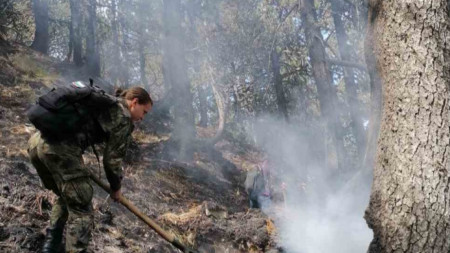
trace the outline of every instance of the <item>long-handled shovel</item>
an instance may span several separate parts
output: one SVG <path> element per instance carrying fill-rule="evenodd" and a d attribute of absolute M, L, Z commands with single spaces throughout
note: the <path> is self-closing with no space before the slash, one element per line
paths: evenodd
<path fill-rule="evenodd" d="M 143 213 L 127 199 L 122 195 L 118 201 L 129 210 L 156 232 L 175 247 L 179 249 L 185 253 L 197 253 L 197 252 L 183 245 L 174 235 L 167 232 L 162 229 L 162 228 L 146 215 Z M 102 181 L 91 173 L 90 176 L 91 179 L 108 193 L 110 192 L 109 186 Z"/>

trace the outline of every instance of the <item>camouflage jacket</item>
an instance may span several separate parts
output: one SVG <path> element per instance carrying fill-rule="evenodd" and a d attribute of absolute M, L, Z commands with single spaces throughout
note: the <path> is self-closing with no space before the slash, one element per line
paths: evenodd
<path fill-rule="evenodd" d="M 131 140 L 132 139 L 131 134 L 134 128 L 130 113 L 124 100 L 120 99 L 118 103 L 114 105 L 108 110 L 100 114 L 97 120 L 100 127 L 103 132 L 103 136 L 102 140 L 105 144 L 103 155 L 103 164 L 105 172 L 111 188 L 113 191 L 120 189 L 122 176 L 122 168 L 121 164 Z"/>
<path fill-rule="evenodd" d="M 92 144 L 99 143 L 104 143 L 103 161 L 105 173 L 110 184 L 111 190 L 117 190 L 121 188 L 122 170 L 121 165 L 122 161 L 125 156 L 127 148 L 132 138 L 131 136 L 134 126 L 132 122 L 130 113 L 124 100 L 119 99 L 118 102 L 103 112 L 93 120 L 88 122 L 79 133 L 69 136 L 63 140 L 49 140 L 41 136 L 39 132 L 33 135 L 28 142 L 29 151 L 35 148 L 39 149 L 38 153 L 45 154 L 49 154 L 52 156 L 58 156 L 63 160 L 69 158 L 73 161 L 80 159 L 82 165 L 81 156 L 84 150 Z M 66 161 L 66 163 L 53 169 L 51 173 L 59 173 L 61 180 L 70 180 L 79 177 L 84 177 L 88 175 L 85 166 L 81 167 L 77 165 Z"/>

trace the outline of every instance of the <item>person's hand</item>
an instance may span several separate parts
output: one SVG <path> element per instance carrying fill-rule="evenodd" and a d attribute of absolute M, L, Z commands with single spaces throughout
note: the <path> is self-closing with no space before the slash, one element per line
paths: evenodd
<path fill-rule="evenodd" d="M 120 189 L 116 191 L 111 191 L 110 196 L 113 200 L 117 202 L 122 196 Z"/>

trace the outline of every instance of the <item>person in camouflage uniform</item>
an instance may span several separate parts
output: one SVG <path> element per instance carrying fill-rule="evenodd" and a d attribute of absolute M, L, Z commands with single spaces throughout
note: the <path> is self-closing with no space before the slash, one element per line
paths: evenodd
<path fill-rule="evenodd" d="M 60 252 L 64 229 L 66 226 L 66 241 L 65 248 L 66 252 L 86 252 L 90 240 L 93 223 L 93 211 L 92 207 L 93 189 L 90 182 L 89 173 L 83 162 L 82 154 L 89 144 L 102 142 L 106 143 L 103 155 L 103 163 L 106 176 L 110 184 L 112 198 L 117 201 L 121 195 L 122 168 L 121 163 L 126 153 L 127 147 L 131 139 L 131 134 L 134 128 L 133 121 L 140 121 L 151 108 L 153 103 L 149 95 L 143 88 L 133 87 L 127 90 L 116 92 L 119 97 L 118 102 L 100 114 L 95 123 L 91 123 L 83 132 L 66 139 L 57 142 L 47 140 L 41 136 L 40 132 L 35 133 L 29 140 L 28 151 L 31 161 L 46 188 L 52 190 L 58 197 L 52 211 L 45 241 L 42 253 Z M 90 139 L 86 136 L 95 136 L 95 140 Z"/>

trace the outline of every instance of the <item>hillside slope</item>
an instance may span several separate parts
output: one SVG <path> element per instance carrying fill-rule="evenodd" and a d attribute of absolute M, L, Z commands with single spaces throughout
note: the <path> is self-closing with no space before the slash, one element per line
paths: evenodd
<path fill-rule="evenodd" d="M 169 137 L 154 135 L 141 126 L 135 133 L 136 144 L 125 168 L 125 178 L 123 184 L 123 194 L 144 212 L 168 230 L 180 237 L 183 242 L 197 248 L 201 252 L 279 252 L 275 247 L 275 234 L 272 221 L 258 210 L 248 210 L 245 194 L 242 189 L 243 175 L 241 165 L 247 157 L 232 154 L 232 144 L 222 140 L 222 151 L 214 151 L 214 156 L 197 152 L 195 162 L 188 164 L 160 160 L 160 153 Z M 0 145 L 0 252 L 39 252 L 44 238 L 44 232 L 55 197 L 53 193 L 44 189 L 34 169 L 28 161 L 26 150 L 27 140 L 35 130 L 32 125 L 28 123 L 25 115 L 27 108 L 34 103 L 35 99 L 55 84 L 63 84 L 69 81 L 89 79 L 84 72 L 67 63 L 61 63 L 19 45 L 15 45 L 0 49 L 8 54 L 0 54 Z M 96 194 L 93 202 L 95 211 L 95 226 L 90 247 L 94 252 L 178 252 L 120 205 L 112 202 L 100 188 L 96 187 Z M 86 164 L 94 169 L 105 178 L 92 154 L 88 153 L 84 156 Z M 223 158 L 220 152 L 229 152 L 227 157 L 240 157 L 230 162 Z M 101 80 L 95 80 L 105 88 L 111 87 Z M 250 157 L 247 164 L 252 162 Z"/>

